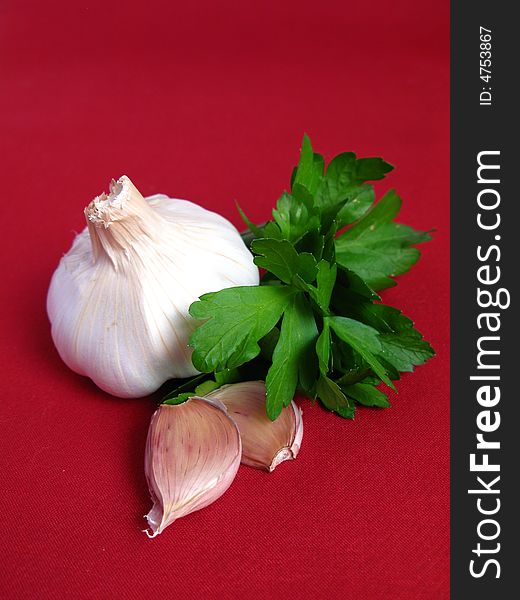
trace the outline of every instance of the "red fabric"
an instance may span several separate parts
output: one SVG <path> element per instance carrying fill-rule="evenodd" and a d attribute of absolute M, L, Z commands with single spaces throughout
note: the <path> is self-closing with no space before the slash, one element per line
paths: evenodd
<path fill-rule="evenodd" d="M 169 0 L 71 2 L 4 1 L 0 20 L 2 245 L 1 359 L 3 368 L 1 422 L 2 525 L 0 597 L 8 599 L 270 598 L 440 600 L 449 596 L 449 402 L 448 210 L 449 202 L 449 6 L 447 1 L 377 0 L 366 3 L 289 1 L 176 3 Z M 422 261 L 383 297 L 409 314 L 436 348 L 438 357 L 400 382 L 390 410 L 359 409 L 355 422 L 343 420 L 303 400 L 305 433 L 300 457 L 269 474 L 242 467 L 229 491 L 212 506 L 181 520 L 152 542 L 140 531 L 150 504 L 143 472 L 143 454 L 148 425 L 157 398 L 130 400 L 113 399 L 63 366 L 52 343 L 44 303 L 49 279 L 61 256 L 84 225 L 82 208 L 114 178 L 127 173 L 145 194 L 162 192 L 196 201 L 240 224 L 233 202 L 236 198 L 252 219 L 265 220 L 279 193 L 286 187 L 305 130 L 328 159 L 340 151 L 353 150 L 363 156 L 380 155 L 398 167 L 377 190 L 396 187 L 404 199 L 401 221 L 423 229 L 435 228 L 434 240 L 424 247 Z"/>

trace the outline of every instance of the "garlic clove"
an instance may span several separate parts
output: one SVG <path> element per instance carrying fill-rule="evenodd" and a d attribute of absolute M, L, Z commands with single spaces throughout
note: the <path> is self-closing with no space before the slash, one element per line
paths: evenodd
<path fill-rule="evenodd" d="M 84 209 L 88 227 L 75 238 L 71 249 L 62 258 L 52 278 L 47 299 L 47 310 L 52 326 L 52 337 L 62 359 L 72 370 L 89 377 L 102 389 L 116 396 L 132 398 L 147 395 L 155 391 L 168 379 L 189 377 L 197 373 L 192 363 L 188 339 L 197 324 L 188 311 L 190 304 L 205 293 L 235 286 L 259 284 L 259 273 L 252 256 L 234 226 L 223 217 L 185 200 L 176 200 L 163 195 L 144 198 L 128 178 L 124 176 L 110 184 L 110 193 L 98 196 Z"/>
<path fill-rule="evenodd" d="M 240 463 L 242 445 L 237 425 L 228 415 L 225 406 L 217 399 L 194 397 L 179 405 L 161 405 L 152 416 L 145 450 L 145 471 L 151 496 L 154 504 L 146 518 L 152 533 L 146 531 L 149 537 L 155 537 L 177 519 L 205 507 L 216 500 L 228 489 L 235 477 Z"/>
<path fill-rule="evenodd" d="M 295 459 L 300 449 L 303 435 L 303 428 L 302 411 L 293 401 L 289 406 L 284 408 L 279 416 L 275 421 L 271 421 L 267 416 L 265 408 L 265 400 L 266 394 L 264 381 L 250 381 L 226 385 L 208 394 L 206 398 L 220 400 L 226 407 L 231 418 L 237 423 L 242 439 L 242 463 L 251 466 L 272 472 L 278 464 L 286 460 Z"/>

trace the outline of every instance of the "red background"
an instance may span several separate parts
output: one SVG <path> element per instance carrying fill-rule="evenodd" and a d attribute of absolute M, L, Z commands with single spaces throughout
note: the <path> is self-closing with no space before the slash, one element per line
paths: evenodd
<path fill-rule="evenodd" d="M 0 596 L 7 599 L 103 598 L 325 598 L 414 600 L 447 598 L 449 578 L 448 345 L 449 61 L 449 6 L 447 1 L 377 0 L 370 2 L 238 1 L 177 3 L 170 0 L 120 3 L 9 0 L 0 7 L 2 249 L 1 358 L 3 367 L 1 413 L 2 534 Z M 216 503 L 181 520 L 152 542 L 140 531 L 150 504 L 142 467 L 147 426 L 157 398 L 119 401 L 65 368 L 53 347 L 44 306 L 49 278 L 83 223 L 82 208 L 114 178 L 127 173 L 145 195 L 162 191 L 221 212 L 240 227 L 233 200 L 237 199 L 253 219 L 264 220 L 289 178 L 304 130 L 327 158 L 349 149 L 363 156 L 380 155 L 398 167 L 378 188 L 396 187 L 404 199 L 401 221 L 423 229 L 436 228 L 434 240 L 424 247 L 422 261 L 383 297 L 409 314 L 436 348 L 438 357 L 400 382 L 390 410 L 359 410 L 355 422 L 345 421 L 304 400 L 305 437 L 300 457 L 269 474 L 242 467 L 231 489 Z"/>

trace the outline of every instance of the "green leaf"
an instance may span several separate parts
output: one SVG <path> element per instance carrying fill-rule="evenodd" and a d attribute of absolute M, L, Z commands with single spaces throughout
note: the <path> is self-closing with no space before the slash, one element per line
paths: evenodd
<path fill-rule="evenodd" d="M 314 154 L 309 137 L 305 134 L 303 138 L 300 160 L 298 164 L 292 187 L 293 194 L 297 191 L 299 187 L 305 189 L 312 196 L 315 192 L 321 179 L 323 172 L 323 158 L 319 155 Z"/>
<path fill-rule="evenodd" d="M 284 192 L 277 201 L 276 209 L 272 211 L 273 217 L 276 223 L 277 223 L 284 238 L 293 243 L 297 243 L 301 238 L 311 231 L 319 228 L 320 223 L 318 214 L 313 214 L 311 210 L 304 202 L 296 200 L 295 198 L 286 192 Z"/>
<path fill-rule="evenodd" d="M 296 201 L 300 202 L 307 206 L 313 206 L 313 194 L 302 184 L 296 181 L 291 188 L 292 195 Z"/>
<path fill-rule="evenodd" d="M 422 334 L 415 330 L 413 321 L 405 315 L 400 310 L 385 304 L 376 304 L 371 306 L 371 312 L 376 316 L 380 323 L 375 327 L 382 332 L 410 332 L 413 330 L 415 336 L 422 338 Z"/>
<path fill-rule="evenodd" d="M 324 246 L 323 251 L 322 258 L 330 263 L 336 263 L 335 246 L 335 241 L 337 229 L 337 225 L 335 221 L 334 221 L 328 225 L 328 229 L 324 237 Z"/>
<path fill-rule="evenodd" d="M 394 285 L 393 280 L 389 277 L 401 274 L 409 270 L 420 256 L 419 249 L 410 246 L 429 240 L 429 233 L 416 231 L 405 225 L 392 222 L 393 218 L 398 214 L 401 204 L 401 199 L 392 191 L 385 195 L 382 200 L 359 221 L 339 236 L 336 240 L 336 256 L 339 265 L 354 271 L 371 287 L 376 290 Z"/>
<path fill-rule="evenodd" d="M 263 268 L 272 273 L 282 281 L 290 284 L 294 276 L 297 274 L 299 265 L 298 259 L 298 255 L 292 244 L 287 240 L 277 240 L 267 238 L 255 239 L 251 247 L 253 252 L 258 255 L 253 259 L 256 265 Z"/>
<path fill-rule="evenodd" d="M 316 287 L 309 285 L 307 289 L 313 299 L 318 305 L 325 316 L 328 312 L 331 297 L 336 279 L 337 272 L 337 268 L 335 264 L 331 265 L 328 261 L 322 260 L 318 263 L 316 279 L 317 285 Z"/>
<path fill-rule="evenodd" d="M 381 333 L 396 333 L 404 332 L 409 333 L 420 339 L 422 336 L 418 331 L 413 328 L 413 321 L 407 317 L 399 310 L 393 307 L 382 304 L 374 304 L 367 302 L 361 302 L 351 309 L 355 316 L 355 318 L 376 329 Z"/>
<path fill-rule="evenodd" d="M 335 317 L 327 317 L 330 326 L 339 338 L 345 342 L 361 355 L 383 382 L 395 390 L 394 386 L 388 377 L 385 369 L 376 356 L 382 349 L 378 333 L 376 330 L 350 318 L 337 316 Z"/>
<path fill-rule="evenodd" d="M 315 280 L 318 273 L 318 269 L 315 257 L 310 253 L 302 253 L 298 255 L 298 268 L 297 273 L 304 281 L 309 283 Z"/>
<path fill-rule="evenodd" d="M 352 271 L 341 266 L 337 273 L 336 283 L 331 300 L 331 304 L 335 311 L 346 316 L 352 316 L 356 318 L 355 314 L 350 314 L 353 308 L 362 305 L 371 303 L 376 300 L 380 300 L 380 298 L 365 282 L 361 277 Z M 370 322 L 365 324 L 371 325 Z M 363 321 L 363 319 L 357 319 Z"/>
<path fill-rule="evenodd" d="M 286 306 L 282 322 L 279 340 L 273 353 L 272 364 L 266 376 L 267 413 L 270 419 L 276 419 L 284 406 L 288 406 L 293 398 L 297 387 L 300 371 L 300 367 L 309 368 L 304 358 L 314 349 L 318 333 L 312 310 L 304 295 L 299 293 L 291 298 L 291 302 Z"/>
<path fill-rule="evenodd" d="M 370 368 L 362 367 L 356 367 L 358 368 L 349 369 L 342 374 L 337 380 L 336 378 L 336 383 L 343 389 L 348 386 L 361 382 L 367 383 L 371 383 L 373 385 L 377 385 L 382 382 L 378 378 L 370 376 L 372 372 Z"/>
<path fill-rule="evenodd" d="M 269 238 L 281 240 L 283 239 L 283 235 L 278 225 L 274 221 L 270 221 L 263 227 L 263 238 Z"/>
<path fill-rule="evenodd" d="M 219 388 L 222 385 L 215 381 L 207 380 L 195 388 L 195 395 L 199 396 L 203 396 Z"/>
<path fill-rule="evenodd" d="M 253 233 L 257 236 L 261 237 L 263 235 L 263 231 L 261 227 L 256 226 L 255 224 L 251 222 L 239 205 L 236 201 L 235 203 L 238 211 L 242 219 L 252 233 Z"/>
<path fill-rule="evenodd" d="M 372 186 L 360 186 L 363 182 L 382 179 L 393 167 L 380 158 L 372 158 L 356 159 L 356 155 L 351 152 L 346 152 L 336 156 L 329 165 L 324 178 L 320 181 L 316 191 L 316 205 L 323 211 L 335 207 L 335 212 L 345 210 L 339 220 L 343 226 L 361 217 L 364 212 L 369 208 L 373 201 Z M 350 209 L 343 209 L 338 203 L 353 203 Z"/>
<path fill-rule="evenodd" d="M 322 177 L 324 173 L 325 167 L 324 159 L 322 155 L 315 152 L 314 151 L 313 160 L 313 165 L 315 174 L 319 175 L 318 179 Z"/>
<path fill-rule="evenodd" d="M 278 327 L 275 327 L 259 341 L 259 343 L 261 350 L 261 356 L 266 360 L 270 362 L 272 361 L 272 356 L 280 335 L 280 331 Z"/>
<path fill-rule="evenodd" d="M 270 332 L 276 325 L 295 293 L 292 288 L 281 286 L 245 286 L 225 289 L 215 293 L 206 294 L 190 306 L 190 313 L 195 319 L 208 320 L 199 326 L 190 338 L 189 343 L 194 349 L 192 361 L 196 369 L 202 372 L 220 371 L 235 368 L 255 358 L 261 350 L 257 342 Z"/>
<path fill-rule="evenodd" d="M 334 182 L 337 188 L 340 189 L 347 187 L 354 181 L 356 170 L 356 154 L 352 152 L 344 152 L 335 156 L 328 165 L 326 172 L 326 177 L 330 182 Z M 341 195 L 340 191 L 337 198 Z"/>
<path fill-rule="evenodd" d="M 318 357 L 320 372 L 324 375 L 328 374 L 329 369 L 331 349 L 331 340 L 329 323 L 325 320 L 322 332 L 320 334 L 316 343 L 316 353 Z"/>
<path fill-rule="evenodd" d="M 424 340 L 422 334 L 413 327 L 413 321 L 407 317 L 399 310 L 383 304 L 361 303 L 351 309 L 355 317 L 367 325 L 376 328 L 380 333 L 379 338 L 382 348 L 379 354 L 380 358 L 398 372 L 411 372 L 415 366 L 423 364 L 430 358 L 434 356 L 434 352 L 429 343 Z"/>
<path fill-rule="evenodd" d="M 300 252 L 303 251 L 307 251 L 313 254 L 313 255 L 317 261 L 321 260 L 323 254 L 325 242 L 324 235 L 317 231 L 312 231 L 308 232 L 296 245 L 296 249 Z"/>
<path fill-rule="evenodd" d="M 313 255 L 309 253 L 304 253 L 298 254 L 292 244 L 287 240 L 279 240 L 264 238 L 254 240 L 251 247 L 253 252 L 262 256 L 255 256 L 254 261 L 257 266 L 264 268 L 284 282 L 289 284 L 294 283 L 295 278 L 298 274 L 304 282 L 311 282 L 316 278 L 317 270 L 317 266 L 316 261 Z"/>
<path fill-rule="evenodd" d="M 236 369 L 226 369 L 222 371 L 215 372 L 215 381 L 221 386 L 227 384 L 236 383 L 234 382 L 240 381 L 240 375 L 239 371 L 235 368 Z"/>
<path fill-rule="evenodd" d="M 195 395 L 194 391 L 190 393 L 183 392 L 185 393 L 182 393 L 172 397 L 168 397 L 167 399 L 163 400 L 162 404 L 171 405 L 175 405 L 180 404 L 184 402 Z"/>
<path fill-rule="evenodd" d="M 313 341 L 308 343 L 302 352 L 298 370 L 298 375 L 299 387 L 302 392 L 309 396 L 313 396 L 315 391 L 316 381 L 319 371 L 319 362 L 316 353 L 316 344 L 318 336 L 318 331 L 312 310 L 309 305 L 309 315 L 312 316 L 313 322 L 312 331 Z M 309 333 L 311 329 L 311 323 L 309 318 Z"/>
<path fill-rule="evenodd" d="M 316 200 L 317 205 L 323 210 L 337 204 L 346 199 L 349 190 L 355 180 L 356 162 L 356 154 L 349 152 L 345 152 L 335 157 L 330 163 L 328 167 L 324 178 L 317 189 Z"/>
<path fill-rule="evenodd" d="M 354 419 L 355 407 L 354 402 L 345 395 L 336 383 L 325 376 L 321 375 L 317 383 L 316 392 L 318 397 L 325 406 L 327 408 L 345 418 Z"/>
<path fill-rule="evenodd" d="M 370 185 L 366 185 L 362 186 L 357 186 L 348 192 L 347 198 L 345 203 L 340 209 L 337 214 L 338 228 L 341 228 L 354 222 L 361 218 L 373 204 L 375 200 L 375 193 L 373 187 Z"/>
<path fill-rule="evenodd" d="M 383 179 L 387 173 L 391 171 L 394 167 L 380 158 L 363 158 L 357 160 L 356 177 L 359 182 L 371 181 Z"/>
<path fill-rule="evenodd" d="M 380 337 L 382 348 L 380 356 L 398 371 L 405 372 L 412 372 L 415 366 L 423 365 L 429 358 L 434 357 L 434 351 L 428 342 L 418 337 L 413 333 L 417 331 L 413 329 L 408 333 L 381 334 Z"/>
<path fill-rule="evenodd" d="M 337 268 L 335 264 L 331 264 L 324 260 L 321 260 L 318 265 L 318 271 L 316 279 L 317 283 L 317 298 L 319 305 L 325 309 L 328 309 L 337 274 Z"/>
<path fill-rule="evenodd" d="M 326 318 L 330 326 L 339 337 L 357 350 L 357 345 L 361 346 L 371 353 L 376 353 L 381 350 L 381 346 L 377 330 L 353 319 L 340 316 L 332 316 Z M 351 339 L 355 343 L 350 343 Z"/>
<path fill-rule="evenodd" d="M 342 389 L 347 396 L 352 398 L 360 404 L 367 406 L 373 406 L 385 408 L 389 407 L 390 404 L 385 394 L 372 385 L 364 383 L 358 383 L 356 384 L 342 387 Z"/>

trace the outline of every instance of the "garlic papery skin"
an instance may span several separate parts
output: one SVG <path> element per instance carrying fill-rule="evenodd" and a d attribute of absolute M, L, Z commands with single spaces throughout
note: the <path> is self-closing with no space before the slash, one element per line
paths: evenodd
<path fill-rule="evenodd" d="M 52 337 L 62 359 L 72 370 L 89 377 L 103 390 L 120 397 L 139 397 L 155 392 L 167 379 L 188 377 L 198 373 L 192 364 L 188 339 L 197 324 L 188 312 L 189 305 L 203 294 L 229 287 L 255 285 L 259 283 L 259 274 L 252 257 L 234 226 L 221 216 L 188 201 L 172 199 L 160 194 L 144 199 L 127 176 L 110 185 L 110 193 L 96 197 L 85 209 L 87 228 L 76 237 L 70 250 L 62 259 L 52 278 L 47 299 L 47 310 L 52 326 Z"/>
<path fill-rule="evenodd" d="M 161 405 L 153 415 L 149 428 L 145 456 L 145 471 L 152 500 L 154 504 L 151 510 L 145 517 L 152 532 L 148 537 L 155 537 L 177 519 L 205 507 L 219 498 L 228 488 L 234 479 L 240 464 L 242 444 L 237 425 L 228 415 L 225 406 L 216 399 L 194 397 L 179 405 Z"/>
<path fill-rule="evenodd" d="M 211 399 L 218 399 L 225 405 L 231 418 L 237 423 L 242 439 L 242 463 L 251 466 L 272 472 L 278 464 L 286 460 L 295 459 L 299 452 L 303 436 L 302 410 L 292 401 L 290 405 L 284 408 L 279 416 L 274 422 L 267 417 L 265 405 L 266 399 L 265 383 L 261 381 L 249 381 L 240 383 L 225 385 L 204 397 Z"/>

